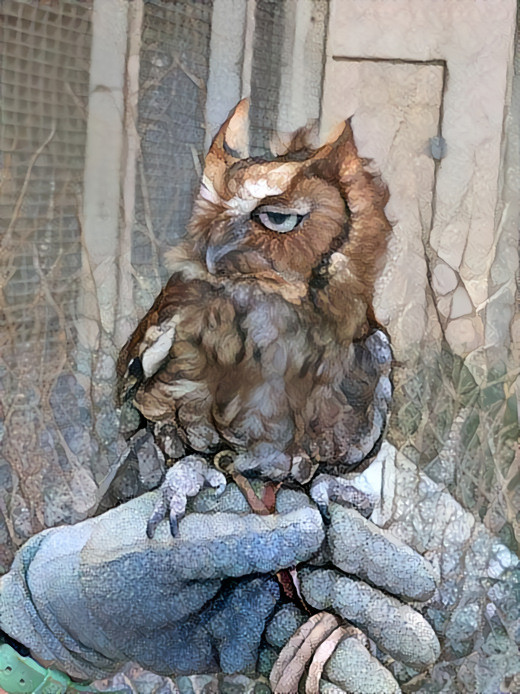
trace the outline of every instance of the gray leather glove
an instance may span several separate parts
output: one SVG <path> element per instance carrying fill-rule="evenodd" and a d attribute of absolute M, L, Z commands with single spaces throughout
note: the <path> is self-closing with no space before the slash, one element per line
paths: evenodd
<path fill-rule="evenodd" d="M 261 639 L 268 623 L 272 642 L 283 613 L 279 611 L 280 586 L 273 576 L 278 570 L 315 560 L 324 561 L 325 528 L 320 513 L 304 493 L 281 489 L 277 498 L 277 514 L 268 517 L 253 515 L 237 488 L 231 484 L 217 500 L 212 490 L 206 490 L 192 501 L 192 509 L 180 525 L 178 537 L 172 539 L 167 522 L 160 525 L 153 540 L 146 538 L 146 522 L 156 501 L 156 493 L 147 494 L 99 516 L 75 525 L 46 530 L 28 541 L 19 552 L 9 573 L 0 580 L 0 626 L 11 636 L 28 646 L 38 661 L 63 669 L 77 678 L 101 678 L 130 660 L 158 673 L 182 675 L 208 671 L 249 672 L 256 670 L 259 652 L 266 664 L 266 642 Z M 339 566 L 343 563 L 339 541 L 332 538 L 341 533 L 345 519 L 351 519 L 350 539 L 358 526 L 357 544 L 362 555 L 361 543 L 375 534 L 384 545 L 384 535 L 355 511 L 338 506 L 332 510 L 331 544 Z M 433 584 L 425 562 L 404 546 L 397 547 L 398 559 L 419 575 L 412 590 L 416 598 L 432 592 Z M 390 606 L 400 606 L 394 614 L 404 629 L 413 611 L 359 582 Z M 430 662 L 435 656 L 436 637 L 418 614 L 415 618 L 426 627 Z M 361 576 L 377 582 L 366 556 L 358 561 Z M 308 576 L 304 582 L 309 603 L 320 600 Z M 391 568 L 381 575 L 381 587 L 389 588 Z M 373 630 L 370 618 L 363 624 L 371 635 Z M 349 584 L 343 598 L 353 593 Z"/>
<path fill-rule="evenodd" d="M 254 670 L 261 636 L 279 597 L 279 587 L 273 576 L 276 571 L 308 560 L 319 551 L 325 535 L 320 512 L 310 506 L 305 494 L 280 494 L 280 514 L 264 517 L 248 513 L 189 514 L 182 522 L 178 537 L 172 538 L 166 522 L 160 525 L 153 540 L 146 538 L 146 522 L 154 506 L 156 494 L 152 492 L 80 524 L 47 530 L 30 539 L 18 553 L 10 572 L 0 579 L 0 628 L 28 647 L 39 662 L 51 663 L 78 678 L 100 678 L 130 660 L 158 673 L 189 674 L 223 669 L 229 672 Z M 244 507 L 240 492 L 231 485 L 220 505 Z M 244 577 L 241 581 L 225 580 Z"/>
<path fill-rule="evenodd" d="M 0 628 L 28 646 L 39 661 L 50 662 L 79 678 L 102 677 L 131 660 L 159 673 L 182 675 L 208 671 L 249 672 L 257 667 L 268 676 L 283 644 L 294 649 L 294 632 L 308 616 L 292 605 L 280 605 L 280 588 L 273 576 L 277 571 L 297 565 L 301 592 L 308 604 L 356 623 L 370 637 L 371 643 L 338 619 L 324 638 L 321 630 L 307 663 L 321 691 L 398 691 L 397 679 L 409 679 L 437 659 L 432 676 L 457 667 L 467 674 L 469 657 L 438 659 L 438 643 L 429 625 L 413 607 L 429 597 L 425 614 L 453 648 L 475 641 L 481 622 L 470 632 L 476 614 L 491 621 L 508 609 L 508 624 L 514 635 L 515 603 L 510 577 L 516 569 L 515 558 L 450 497 L 387 444 L 374 464 L 364 473 L 349 480 L 374 506 L 371 520 L 386 527 L 383 532 L 355 511 L 330 502 L 331 525 L 326 529 L 319 513 L 304 493 L 281 489 L 277 498 L 277 514 L 268 517 L 251 514 L 240 492 L 231 484 L 218 500 L 209 488 L 194 498 L 176 538 L 171 537 L 167 523 L 161 523 L 153 540 L 146 538 L 146 523 L 157 497 L 152 492 L 79 525 L 46 530 L 23 545 L 9 573 L 0 580 Z M 519 664 L 512 637 L 501 641 L 503 651 L 484 654 L 482 660 L 492 681 L 499 681 Z M 407 545 L 426 553 L 441 577 L 440 589 L 434 591 L 431 566 Z M 456 580 L 458 603 L 450 590 Z M 332 637 L 339 627 L 348 630 Z M 472 691 L 488 691 L 476 685 Z"/>
<path fill-rule="evenodd" d="M 302 579 L 304 593 L 315 607 L 331 606 L 332 610 L 362 627 L 379 647 L 394 656 L 394 662 L 384 662 L 400 682 L 408 682 L 411 690 L 473 693 L 477 692 L 518 691 L 520 686 L 520 560 L 451 496 L 443 486 L 433 481 L 390 444 L 384 443 L 378 457 L 363 473 L 351 475 L 342 483 L 349 485 L 351 498 L 358 492 L 364 494 L 373 509 L 369 520 L 385 529 L 388 545 L 381 542 L 375 533 L 363 541 L 363 521 L 354 518 L 352 511 L 330 505 L 332 522 L 328 535 L 334 565 L 348 574 L 360 576 L 391 593 L 401 595 L 406 602 L 424 597 L 420 593 L 422 583 L 420 567 L 412 557 L 410 565 L 399 560 L 401 550 L 392 551 L 396 538 L 425 557 L 437 575 L 437 589 L 424 605 L 415 604 L 435 630 L 442 643 L 442 651 L 432 668 L 424 671 L 430 641 L 412 615 L 412 622 L 423 634 L 414 644 L 412 628 L 403 629 L 398 610 L 385 605 L 359 582 L 349 589 L 350 579 L 336 571 L 312 572 Z M 335 652 L 335 658 L 345 664 L 349 658 L 344 646 Z M 326 479 L 315 482 L 327 490 Z M 376 621 L 370 628 L 366 621 L 375 617 Z M 358 691 L 371 691 L 369 684 Z M 328 667 L 338 667 L 331 658 Z M 319 490 L 313 490 L 313 496 L 320 497 Z"/>

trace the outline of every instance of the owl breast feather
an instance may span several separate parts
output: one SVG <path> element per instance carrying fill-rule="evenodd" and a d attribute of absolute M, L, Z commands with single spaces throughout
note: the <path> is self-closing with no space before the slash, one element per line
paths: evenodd
<path fill-rule="evenodd" d="M 143 378 L 133 395 L 134 404 L 148 421 L 174 424 L 186 449 L 210 453 L 225 445 L 243 452 L 265 443 L 280 451 L 301 451 L 317 462 L 329 465 L 358 463 L 375 447 L 384 427 L 391 393 L 390 376 L 391 353 L 387 337 L 377 329 L 363 338 L 347 345 L 338 342 L 334 328 L 324 320 L 310 300 L 295 306 L 274 293 L 266 294 L 256 290 L 232 292 L 197 280 L 183 295 L 183 302 L 174 312 L 161 305 L 155 312 L 167 318 L 158 327 L 145 329 L 139 357 L 143 366 Z M 168 286 L 162 300 L 168 300 Z"/>

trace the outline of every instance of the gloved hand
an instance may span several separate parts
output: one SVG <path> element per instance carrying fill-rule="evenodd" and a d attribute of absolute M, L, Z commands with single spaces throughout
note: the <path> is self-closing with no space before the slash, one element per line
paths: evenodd
<path fill-rule="evenodd" d="M 413 692 L 424 687 L 437 691 L 477 692 L 520 691 L 520 560 L 451 496 L 442 485 L 436 483 L 388 443 L 384 443 L 376 460 L 362 474 L 346 476 L 351 498 L 355 498 L 355 492 L 362 493 L 373 509 L 369 520 L 388 531 L 390 542 L 387 548 L 375 534 L 366 535 L 363 543 L 363 520 L 353 518 L 352 512 L 330 504 L 332 522 L 328 535 L 333 564 L 347 573 L 367 578 L 370 582 L 406 599 L 420 574 L 412 568 L 408 574 L 406 564 L 398 561 L 399 553 L 391 550 L 392 538 L 397 538 L 429 560 L 437 575 L 437 590 L 421 610 L 442 641 L 442 652 L 433 667 L 421 674 L 420 651 L 429 640 L 421 638 L 414 644 L 400 624 L 389 605 L 385 606 L 358 582 L 349 589 L 350 580 L 336 571 L 308 571 L 302 575 L 302 592 L 316 608 L 328 608 L 363 627 L 378 645 L 397 659 L 393 662 L 384 661 L 400 682 L 409 682 Z M 348 670 L 355 672 L 357 645 L 350 657 L 345 642 L 337 649 L 325 669 L 331 680 L 342 669 L 342 679 Z M 326 490 L 327 482 L 323 478 L 315 483 Z M 408 645 L 408 654 L 391 651 L 395 647 L 405 651 Z M 368 686 L 358 686 L 359 691 L 372 691 Z M 319 498 L 320 490 L 313 489 L 313 496 Z M 370 630 L 366 621 L 376 619 Z M 387 624 L 381 614 L 382 610 L 388 616 Z M 358 669 L 356 682 L 363 678 Z"/>
<path fill-rule="evenodd" d="M 146 538 L 146 523 L 156 501 L 154 491 L 80 524 L 47 530 L 31 538 L 18 553 L 9 572 L 0 581 L 0 628 L 28 647 L 39 662 L 51 662 L 77 678 L 100 678 L 130 659 L 157 673 L 196 673 L 223 669 L 230 672 L 253 669 L 262 633 L 280 595 L 274 574 L 278 569 L 309 560 L 320 549 L 325 535 L 321 517 L 303 493 L 291 498 L 279 514 L 266 517 L 233 512 L 245 506 L 240 492 L 231 486 L 219 503 L 228 510 L 214 514 L 190 513 L 181 523 L 178 537 L 172 539 L 167 522 L 160 525 L 153 540 Z"/>
<path fill-rule="evenodd" d="M 31 539 L 19 552 L 10 572 L 0 580 L 0 628 L 29 647 L 39 661 L 50 661 L 75 677 L 100 678 L 130 659 L 158 673 L 188 674 L 221 670 L 229 672 L 254 670 L 258 664 L 267 674 L 282 645 L 289 639 L 303 617 L 279 602 L 280 588 L 273 575 L 281 569 L 304 563 L 299 572 L 302 594 L 309 604 L 355 621 L 384 650 L 409 668 L 419 670 L 437 658 L 438 644 L 427 623 L 405 601 L 427 598 L 433 590 L 431 568 L 418 555 L 395 539 L 396 535 L 429 554 L 437 564 L 447 555 L 442 577 L 466 576 L 463 569 L 473 537 L 480 542 L 478 549 L 489 551 L 482 560 L 498 577 L 515 566 L 505 548 L 472 527 L 469 514 L 404 459 L 395 461 L 395 450 L 385 445 L 374 465 L 353 481 L 375 506 L 371 519 L 391 527 L 394 539 L 373 526 L 353 510 L 331 503 L 327 543 L 322 517 L 304 493 L 281 489 L 277 498 L 277 515 L 254 516 L 239 491 L 231 484 L 218 500 L 209 489 L 196 497 L 175 538 L 171 538 L 167 522 L 160 525 L 153 540 L 146 538 L 146 522 L 157 498 L 153 492 L 78 525 L 47 530 Z M 384 692 L 398 691 L 397 686 L 368 651 L 363 651 L 352 639 L 360 635 L 349 631 L 320 674 L 324 652 L 312 664 L 312 675 L 321 679 L 321 691 L 347 691 L 355 681 L 358 692 L 376 691 L 367 682 L 382 681 Z M 450 623 L 462 625 L 468 610 L 451 614 L 442 583 L 428 614 L 445 632 Z M 385 594 L 344 574 L 356 575 L 385 590 Z M 385 595 L 390 592 L 404 597 L 405 603 Z M 483 584 L 477 575 L 470 585 Z"/>
<path fill-rule="evenodd" d="M 160 524 L 153 541 L 145 536 L 146 523 L 156 499 L 152 492 L 83 523 L 47 530 L 31 539 L 19 552 L 9 573 L 0 580 L 0 626 L 14 638 L 28 646 L 38 661 L 53 665 L 78 678 L 100 678 L 130 660 L 159 673 L 189 674 L 208 671 L 254 671 L 263 632 L 280 599 L 280 588 L 273 576 L 278 570 L 306 562 L 319 555 L 326 535 L 321 515 L 304 493 L 284 490 L 278 494 L 276 515 L 254 516 L 237 488 L 232 485 L 216 500 L 209 489 L 194 500 L 195 511 L 185 516 L 176 539 L 171 537 L 167 523 Z"/>

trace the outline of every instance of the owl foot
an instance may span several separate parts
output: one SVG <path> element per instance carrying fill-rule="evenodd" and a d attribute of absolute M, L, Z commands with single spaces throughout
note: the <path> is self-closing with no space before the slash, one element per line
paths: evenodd
<path fill-rule="evenodd" d="M 215 455 L 213 462 L 214 466 L 221 472 L 229 474 L 242 493 L 254 513 L 258 515 L 268 515 L 275 512 L 276 496 L 276 492 L 279 486 L 271 482 L 267 482 L 262 493 L 261 497 L 257 496 L 249 480 L 240 472 L 235 467 L 235 462 L 238 456 L 235 452 L 228 450 L 224 450 Z"/>
<path fill-rule="evenodd" d="M 250 452 L 240 454 L 234 459 L 233 466 L 235 471 L 246 476 L 256 476 L 276 482 L 281 482 L 289 478 L 303 484 L 309 481 L 313 477 L 318 465 L 313 463 L 307 454 L 302 451 L 283 452 L 271 443 L 259 443 Z"/>
<path fill-rule="evenodd" d="M 364 493 L 352 485 L 347 479 L 326 474 L 321 474 L 313 481 L 310 491 L 310 495 L 318 507 L 322 515 L 326 520 L 330 520 L 328 508 L 330 502 L 336 502 L 354 508 L 367 518 L 372 513 L 373 509 L 369 496 Z"/>
<path fill-rule="evenodd" d="M 200 456 L 190 455 L 176 462 L 173 467 L 169 469 L 160 488 L 160 497 L 147 523 L 147 536 L 152 539 L 159 523 L 168 515 L 172 537 L 178 534 L 178 525 L 185 513 L 188 498 L 197 495 L 203 487 L 209 486 L 215 489 L 217 495 L 222 494 L 226 487 L 226 479 L 223 473 L 209 466 L 207 461 Z"/>

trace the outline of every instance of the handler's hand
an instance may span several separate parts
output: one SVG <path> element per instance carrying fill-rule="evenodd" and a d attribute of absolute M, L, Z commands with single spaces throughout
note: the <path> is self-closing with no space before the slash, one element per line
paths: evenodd
<path fill-rule="evenodd" d="M 405 666 L 419 672 L 434 664 L 440 653 L 439 643 L 433 630 L 423 616 L 409 605 L 410 601 L 424 601 L 432 597 L 435 587 L 433 572 L 428 562 L 393 536 L 373 524 L 354 509 L 331 503 L 328 507 L 330 522 L 324 555 L 335 568 L 306 567 L 299 571 L 302 596 L 314 609 L 327 611 L 311 618 L 292 636 L 281 652 L 271 673 L 271 685 L 277 694 L 290 694 L 297 691 L 300 681 L 304 679 L 307 693 L 339 691 L 388 694 L 401 691 L 393 675 L 372 655 L 367 637 L 385 654 Z"/>
<path fill-rule="evenodd" d="M 152 492 L 83 523 L 47 530 L 31 539 L 19 552 L 10 572 L 0 580 L 0 627 L 27 646 L 39 661 L 51 663 L 78 678 L 104 677 L 126 661 L 134 661 L 151 670 L 166 674 L 188 674 L 211 671 L 254 671 L 265 626 L 275 615 L 281 590 L 273 576 L 277 571 L 306 563 L 322 554 L 326 532 L 319 512 L 304 493 L 281 489 L 277 499 L 277 513 L 269 517 L 250 514 L 246 500 L 233 484 L 217 500 L 210 489 L 193 499 L 193 506 L 179 526 L 179 535 L 172 539 L 167 522 L 160 525 L 152 541 L 145 536 L 146 521 L 157 500 Z M 419 577 L 412 592 L 416 599 L 431 590 L 431 577 L 423 571 L 415 553 L 402 546 L 378 576 L 372 556 L 363 551 L 363 532 L 378 539 L 380 556 L 384 556 L 384 536 L 354 511 L 332 505 L 329 543 L 336 566 L 396 592 L 403 563 Z M 314 571 L 304 575 L 303 585 L 308 601 L 351 617 L 344 607 L 360 586 L 339 574 L 335 597 L 321 590 Z M 387 650 L 412 662 L 426 663 L 435 649 L 428 631 L 426 647 L 414 643 L 413 656 L 396 644 Z M 396 633 L 408 634 L 412 611 L 403 604 L 389 601 Z M 358 525 L 357 565 L 347 567 L 343 554 L 357 554 L 355 546 L 341 544 L 347 518 L 352 519 L 347 534 L 351 543 Z M 373 634 L 371 617 L 366 616 L 366 632 Z M 376 599 L 376 590 L 364 585 L 371 598 Z"/>
<path fill-rule="evenodd" d="M 332 517 L 328 537 L 329 564 L 327 568 L 306 569 L 301 572 L 302 593 L 315 608 L 332 611 L 359 626 L 380 649 L 393 657 L 381 659 L 402 682 L 410 681 L 413 692 L 424 685 L 463 692 L 517 691 L 520 672 L 520 605 L 519 601 L 520 565 L 519 559 L 467 511 L 439 484 L 435 483 L 387 442 L 376 459 L 362 474 L 349 476 L 347 493 L 325 479 L 316 480 L 312 494 Z M 321 669 L 329 683 L 320 682 L 320 691 L 388 692 L 397 690 L 377 661 L 353 639 L 352 629 L 334 651 L 333 633 L 318 650 L 310 670 L 314 676 Z M 367 506 L 371 507 L 370 521 L 386 530 L 380 531 L 352 510 L 330 503 L 330 498 L 347 497 L 353 500 L 366 498 L 361 505 L 365 516 Z M 438 654 L 438 644 L 428 624 L 406 604 L 411 599 L 443 640 L 442 656 Z M 430 598 L 431 565 L 439 577 L 436 590 Z M 305 647 L 300 647 L 298 657 L 293 659 L 289 669 L 304 655 Z M 389 597 L 388 592 L 402 597 L 401 603 Z M 353 580 L 353 576 L 361 577 L 372 585 Z M 419 675 L 429 661 L 432 667 Z M 422 606 L 416 602 L 430 597 Z M 418 554 L 428 558 L 428 565 Z M 374 587 L 385 589 L 380 594 Z"/>
<path fill-rule="evenodd" d="M 181 522 L 178 536 L 172 539 L 167 522 L 159 526 L 153 540 L 146 538 L 146 522 L 156 502 L 156 493 L 152 492 L 80 524 L 51 529 L 34 536 L 19 551 L 10 572 L 0 579 L 0 628 L 30 649 L 37 660 L 51 663 L 78 678 L 100 678 L 117 669 L 123 662 L 134 661 L 153 671 L 168 674 L 254 670 L 261 636 L 279 598 L 279 588 L 274 575 L 278 570 L 307 561 L 319 551 L 325 536 L 321 515 L 304 494 L 282 493 L 280 499 L 281 512 L 271 516 L 251 515 L 240 492 L 231 485 L 219 501 L 220 513 L 189 513 Z M 244 577 L 240 582 L 225 580 Z"/>

